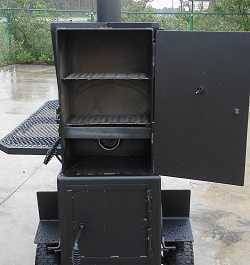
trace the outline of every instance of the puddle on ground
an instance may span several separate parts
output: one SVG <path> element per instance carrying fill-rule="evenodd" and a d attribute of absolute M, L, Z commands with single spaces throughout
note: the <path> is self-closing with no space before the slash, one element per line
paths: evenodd
<path fill-rule="evenodd" d="M 10 99 L 16 101 L 20 101 L 41 100 L 44 98 L 57 98 L 57 87 L 55 71 L 54 66 L 26 65 L 11 65 L 13 66 L 0 67 L 0 97 L 1 101 Z"/>

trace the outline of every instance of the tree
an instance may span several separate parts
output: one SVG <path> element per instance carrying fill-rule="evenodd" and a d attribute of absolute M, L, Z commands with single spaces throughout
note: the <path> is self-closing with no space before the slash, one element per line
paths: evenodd
<path fill-rule="evenodd" d="M 149 3 L 153 1 L 154 0 L 138 0 L 137 2 L 143 7 L 141 8 L 146 8 Z"/>
<path fill-rule="evenodd" d="M 139 8 L 141 12 L 142 11 L 147 8 L 149 8 L 148 5 L 149 4 L 154 0 L 123 0 L 121 1 L 122 3 L 122 8 L 125 10 L 130 10 L 135 9 L 133 10 L 138 11 Z"/>
<path fill-rule="evenodd" d="M 230 13 L 233 15 L 229 18 L 233 21 L 238 23 L 240 27 L 240 30 L 246 31 L 250 31 L 250 24 L 249 17 L 248 13 L 250 8 L 250 0 L 219 0 L 221 1 L 217 1 L 215 7 L 214 5 L 214 10 L 221 13 Z"/>
<path fill-rule="evenodd" d="M 216 4 L 216 0 L 210 0 L 209 3 L 209 7 L 214 7 Z"/>
<path fill-rule="evenodd" d="M 55 7 L 55 2 L 57 2 L 57 0 L 0 0 L 0 7 L 5 8 L 43 8 L 48 7 L 46 8 Z"/>

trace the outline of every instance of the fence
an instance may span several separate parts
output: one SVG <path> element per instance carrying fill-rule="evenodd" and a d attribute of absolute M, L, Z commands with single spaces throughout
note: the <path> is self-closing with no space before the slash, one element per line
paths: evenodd
<path fill-rule="evenodd" d="M 75 21 L 90 22 L 96 20 L 96 13 L 92 10 L 58 10 L 30 9 L 26 10 L 22 9 L 0 9 L 0 64 L 17 63 L 53 63 L 52 49 L 50 35 L 50 23 L 57 21 Z M 158 22 L 162 28 L 170 30 L 221 31 L 240 31 L 250 29 L 249 18 L 250 14 L 237 14 L 223 13 L 201 12 L 156 13 L 148 12 L 134 12 L 122 11 L 122 20 L 125 22 Z"/>

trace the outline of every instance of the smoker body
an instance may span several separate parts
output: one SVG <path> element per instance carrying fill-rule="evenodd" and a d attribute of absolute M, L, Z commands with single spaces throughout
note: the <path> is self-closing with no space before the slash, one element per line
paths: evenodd
<path fill-rule="evenodd" d="M 62 148 L 62 172 L 58 178 L 58 203 L 60 230 L 61 264 L 71 264 L 76 259 L 82 264 L 92 264 L 96 262 L 118 264 L 136 263 L 141 264 L 162 264 L 162 244 L 173 244 L 193 240 L 189 220 L 189 204 L 183 209 L 175 209 L 176 216 L 167 217 L 170 211 L 162 208 L 161 198 L 160 177 L 155 174 L 153 155 L 153 129 L 155 106 L 154 98 L 155 92 L 155 39 L 158 25 L 147 23 L 99 23 L 95 24 L 53 24 L 52 28 L 59 93 L 59 132 Z M 81 224 L 84 228 L 79 243 L 78 257 L 75 258 L 73 249 Z M 176 230 L 183 225 L 179 233 L 172 232 L 172 238 L 162 236 L 164 224 L 165 230 Z M 167 207 L 174 208 L 172 200 Z M 163 209 L 166 214 L 166 221 L 162 216 Z M 185 224 L 176 222 L 179 217 Z M 182 197 L 189 203 L 189 197 Z M 178 192 L 173 198 L 177 198 Z"/>
<path fill-rule="evenodd" d="M 54 25 L 55 51 L 59 92 L 60 112 L 60 131 L 63 148 L 62 158 L 63 162 L 62 173 L 58 178 L 58 204 L 60 223 L 61 241 L 61 264 L 72 264 L 73 257 L 72 248 L 81 223 L 85 227 L 80 242 L 81 264 L 92 264 L 98 262 L 109 264 L 125 264 L 129 263 L 148 264 L 161 264 L 161 211 L 160 176 L 153 176 L 151 138 L 152 132 L 151 123 L 153 116 L 153 45 L 155 28 L 143 25 L 130 24 L 130 27 L 120 27 L 120 23 L 102 23 L 72 28 L 72 25 Z"/>
<path fill-rule="evenodd" d="M 55 154 L 62 163 L 62 170 L 58 177 L 58 192 L 38 192 L 40 222 L 35 240 L 38 247 L 36 265 L 43 265 L 49 262 L 54 265 L 107 264 L 193 264 L 192 243 L 193 239 L 189 220 L 190 202 L 190 191 L 161 191 L 159 175 L 164 175 L 243 186 L 244 176 L 250 78 L 248 71 L 250 64 L 249 48 L 250 40 L 249 33 L 183 32 L 170 32 L 159 29 L 158 24 L 146 23 L 103 23 L 52 23 L 52 35 L 59 93 L 59 102 L 50 102 L 40 109 L 19 127 L 1 141 L 0 146 L 5 152 L 24 154 L 47 154 L 46 163 Z M 57 137 L 50 132 L 53 124 L 53 130 L 59 129 Z M 51 133 L 43 136 L 44 128 Z M 54 253 L 60 253 L 60 263 Z M 172 249 L 177 251 L 173 260 Z M 17 145 L 17 141 L 24 143 Z"/>

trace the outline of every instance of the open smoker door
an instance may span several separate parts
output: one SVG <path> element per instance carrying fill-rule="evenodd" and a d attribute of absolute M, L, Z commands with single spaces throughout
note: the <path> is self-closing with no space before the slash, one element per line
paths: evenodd
<path fill-rule="evenodd" d="M 247 128 L 249 105 L 250 63 L 250 33 L 175 32 L 158 31 L 156 38 L 156 68 L 154 144 L 154 163 L 157 174 L 222 183 L 243 185 L 244 181 Z"/>

